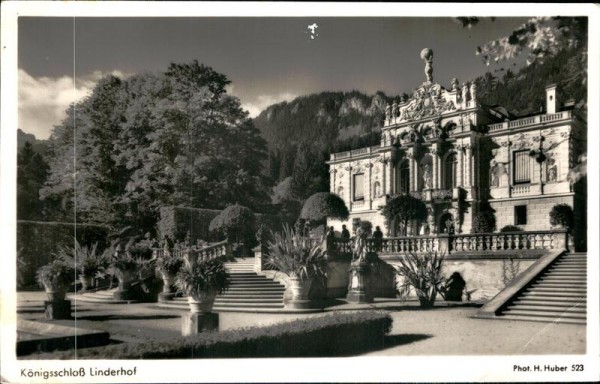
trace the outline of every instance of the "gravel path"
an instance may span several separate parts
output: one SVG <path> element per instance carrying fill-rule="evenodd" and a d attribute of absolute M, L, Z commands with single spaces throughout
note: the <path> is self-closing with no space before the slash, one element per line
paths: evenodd
<path fill-rule="evenodd" d="M 364 354 L 371 356 L 426 355 L 516 355 L 539 354 L 585 354 L 586 327 L 581 325 L 473 319 L 478 307 L 439 307 L 429 310 L 423 310 L 411 303 L 400 303 L 394 300 L 383 300 L 371 305 L 356 305 L 342 304 L 329 308 L 326 313 L 334 310 L 381 309 L 389 310 L 394 320 L 393 329 L 384 349 Z M 149 340 L 167 340 L 180 337 L 181 312 L 158 307 L 154 304 L 102 304 L 80 303 L 77 307 L 77 327 L 109 331 L 112 339 L 118 342 L 141 342 Z M 303 317 L 321 316 L 324 314 L 268 314 L 220 313 L 220 330 L 256 326 L 262 326 Z M 45 294 L 41 292 L 19 292 L 18 297 L 19 318 L 39 321 L 43 321 L 43 302 Z M 75 326 L 75 320 L 62 320 L 54 323 Z"/>

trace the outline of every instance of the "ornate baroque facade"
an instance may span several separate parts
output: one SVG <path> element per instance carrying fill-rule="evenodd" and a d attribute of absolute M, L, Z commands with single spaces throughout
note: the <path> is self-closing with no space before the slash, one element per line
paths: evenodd
<path fill-rule="evenodd" d="M 415 90 L 411 98 L 404 94 L 399 101 L 387 106 L 380 145 L 332 154 L 330 160 L 330 191 L 343 198 L 352 213 L 346 225 L 350 225 L 354 219 L 368 220 L 381 227 L 388 236 L 434 234 L 447 232 L 470 233 L 474 216 L 481 210 L 490 210 L 495 213 L 498 229 L 508 225 L 516 225 L 525 230 L 540 230 L 551 229 L 547 215 L 554 205 L 562 203 L 576 205 L 576 195 L 567 176 L 582 149 L 580 142 L 585 141 L 585 124 L 570 110 L 559 103 L 557 86 L 547 86 L 545 111 L 524 117 L 514 118 L 502 108 L 485 106 L 478 101 L 475 83 L 459 85 L 458 80 L 453 79 L 449 90 L 433 81 L 432 50 L 424 49 L 420 54 L 425 63 L 426 81 Z M 392 197 L 399 194 L 409 194 L 425 202 L 428 212 L 427 221 L 414 222 L 404 229 L 392 223 L 388 226 L 378 209 Z M 330 221 L 337 231 L 344 222 Z"/>

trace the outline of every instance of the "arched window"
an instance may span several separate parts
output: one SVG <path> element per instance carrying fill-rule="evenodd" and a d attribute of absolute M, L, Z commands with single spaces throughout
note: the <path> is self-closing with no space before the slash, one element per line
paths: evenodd
<path fill-rule="evenodd" d="M 448 189 L 452 188 L 456 186 L 456 182 L 457 176 L 456 178 L 457 165 L 456 154 L 451 152 L 446 158 L 444 162 L 444 187 Z"/>
<path fill-rule="evenodd" d="M 404 161 L 400 164 L 399 171 L 399 192 L 402 193 L 407 193 L 409 192 L 410 184 L 410 170 L 409 163 L 408 161 Z"/>

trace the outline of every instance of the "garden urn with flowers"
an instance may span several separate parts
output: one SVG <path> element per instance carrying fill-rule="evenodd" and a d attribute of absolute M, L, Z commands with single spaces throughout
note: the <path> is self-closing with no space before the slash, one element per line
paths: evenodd
<path fill-rule="evenodd" d="M 59 258 L 54 260 L 38 269 L 36 276 L 38 283 L 45 288 L 48 299 L 45 303 L 45 317 L 51 319 L 66 319 L 71 317 L 71 304 L 69 300 L 65 300 L 66 293 L 71 285 L 75 283 L 75 271 L 69 262 Z"/>

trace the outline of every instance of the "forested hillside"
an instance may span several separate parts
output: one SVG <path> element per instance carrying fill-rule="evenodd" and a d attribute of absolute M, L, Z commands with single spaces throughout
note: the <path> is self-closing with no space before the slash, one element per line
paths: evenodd
<path fill-rule="evenodd" d="M 489 105 L 501 105 L 514 115 L 520 115 L 534 113 L 545 107 L 545 87 L 550 84 L 558 84 L 559 100 L 564 101 L 571 99 L 580 107 L 585 106 L 587 94 L 586 77 L 586 57 L 581 49 L 569 49 L 560 52 L 554 56 L 547 58 L 543 63 L 535 62 L 515 73 L 508 68 L 500 78 L 489 72 L 475 79 L 477 86 L 480 101 Z"/>
<path fill-rule="evenodd" d="M 290 198 L 302 200 L 317 191 L 328 189 L 328 179 L 327 168 L 323 161 L 329 158 L 329 153 L 378 143 L 386 105 L 393 99 L 380 92 L 371 96 L 355 91 L 350 92 L 326 92 L 299 97 L 292 101 L 275 104 L 270 106 L 254 119 L 254 123 L 268 143 L 269 151 L 268 172 L 271 178 L 278 183 L 292 176 L 293 182 L 289 180 L 281 186 L 290 185 L 291 190 L 283 194 Z"/>

